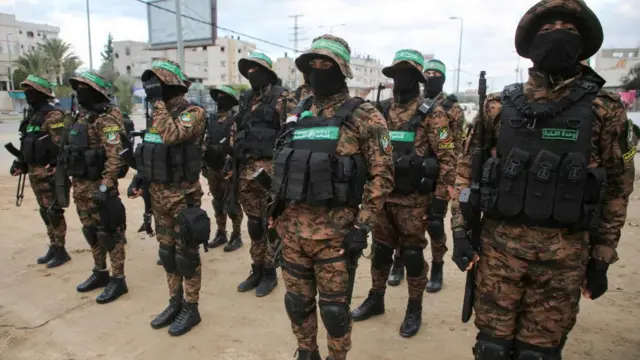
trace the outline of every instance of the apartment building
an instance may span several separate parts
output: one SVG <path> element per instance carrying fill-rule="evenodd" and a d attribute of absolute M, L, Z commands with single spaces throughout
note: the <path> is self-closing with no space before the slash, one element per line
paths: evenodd
<path fill-rule="evenodd" d="M 623 91 L 621 78 L 628 74 L 631 68 L 640 63 L 640 48 L 619 48 L 601 49 L 597 54 L 595 58 L 595 63 L 594 70 L 607 81 L 604 87 L 605 90 L 614 91 Z"/>

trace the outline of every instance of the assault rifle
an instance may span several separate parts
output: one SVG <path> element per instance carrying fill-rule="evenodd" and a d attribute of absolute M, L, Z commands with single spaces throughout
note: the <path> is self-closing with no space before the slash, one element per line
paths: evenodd
<path fill-rule="evenodd" d="M 26 174 L 28 170 L 24 163 L 21 151 L 14 146 L 11 142 L 4 144 L 5 149 L 16 158 L 21 165 L 21 172 L 18 176 L 18 184 L 16 192 L 16 201 L 15 203 L 17 207 L 20 207 L 24 197 L 24 191 L 26 179 Z M 26 133 L 27 121 L 27 109 L 26 106 L 23 110 L 23 119 L 19 126 L 19 136 L 21 142 Z"/>

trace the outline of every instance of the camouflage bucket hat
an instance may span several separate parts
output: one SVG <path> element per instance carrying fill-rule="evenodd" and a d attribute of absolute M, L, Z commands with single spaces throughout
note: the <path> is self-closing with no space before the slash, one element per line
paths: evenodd
<path fill-rule="evenodd" d="M 141 77 L 142 81 L 148 80 L 152 74 L 155 74 L 164 85 L 173 86 L 178 86 L 184 88 L 184 92 L 187 92 L 191 84 L 187 77 L 183 72 L 179 65 L 175 62 L 165 58 L 158 58 L 153 60 L 150 69 L 144 71 Z"/>
<path fill-rule="evenodd" d="M 214 101 L 218 101 L 217 100 L 220 95 L 226 95 L 234 99 L 235 101 L 235 105 L 239 105 L 239 97 L 237 91 L 231 87 L 227 85 L 222 85 L 222 86 L 215 88 L 210 89 L 209 93 L 211 97 Z"/>
<path fill-rule="evenodd" d="M 45 79 L 32 74 L 30 74 L 24 81 L 20 83 L 21 88 L 29 87 L 46 95 L 50 97 L 54 97 L 53 90 L 53 85 L 49 81 Z"/>
<path fill-rule="evenodd" d="M 446 68 L 445 64 L 441 61 L 436 59 L 428 60 L 425 64 L 424 72 L 429 71 L 435 71 L 439 72 L 443 75 L 442 76 L 446 78 Z"/>
<path fill-rule="evenodd" d="M 271 59 L 265 54 L 261 52 L 251 52 L 249 57 L 240 59 L 238 62 L 238 68 L 240 72 L 243 77 L 248 78 L 248 73 L 250 68 L 257 65 L 267 70 L 275 77 L 277 77 L 276 73 L 273 70 L 273 63 Z"/>
<path fill-rule="evenodd" d="M 85 71 L 77 77 L 73 77 L 69 78 L 69 82 L 73 89 L 77 92 L 79 83 L 82 83 L 86 85 L 91 87 L 103 95 L 110 101 L 110 95 L 109 91 L 113 86 L 110 82 L 98 74 L 90 71 Z"/>
<path fill-rule="evenodd" d="M 350 66 L 350 59 L 351 51 L 349 45 L 344 39 L 326 34 L 314 39 L 311 46 L 311 49 L 300 55 L 295 61 L 296 67 L 304 74 L 309 74 L 310 68 L 310 61 L 317 58 L 323 58 L 332 60 L 339 66 L 343 75 L 347 78 L 352 79 L 353 75 Z"/>
<path fill-rule="evenodd" d="M 387 77 L 392 78 L 394 75 L 395 71 L 402 63 L 410 65 L 414 69 L 416 70 L 416 76 L 419 82 L 426 83 L 426 79 L 423 73 L 424 63 L 424 58 L 422 54 L 418 51 L 410 49 L 404 49 L 397 51 L 394 57 L 392 65 L 382 69 L 382 73 Z"/>
<path fill-rule="evenodd" d="M 517 53 L 524 58 L 529 58 L 530 47 L 533 39 L 542 25 L 556 15 L 564 15 L 570 17 L 573 24 L 581 35 L 583 42 L 583 49 L 578 60 L 583 60 L 589 58 L 598 52 L 603 42 L 603 31 L 601 23 L 593 11 L 581 0 L 542 0 L 529 9 L 521 19 L 516 30 L 515 37 L 515 44 Z"/>

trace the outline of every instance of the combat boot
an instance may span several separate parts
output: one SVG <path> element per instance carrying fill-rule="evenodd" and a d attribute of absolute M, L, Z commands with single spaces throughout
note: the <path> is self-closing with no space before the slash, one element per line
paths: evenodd
<path fill-rule="evenodd" d="M 154 329 L 158 329 L 163 328 L 172 324 L 176 317 L 180 312 L 182 308 L 183 303 L 182 294 L 178 296 L 174 296 L 169 300 L 169 304 L 155 319 L 151 321 L 151 327 Z"/>
<path fill-rule="evenodd" d="M 397 286 L 400 284 L 404 277 L 404 264 L 402 260 L 397 258 L 395 258 L 391 270 L 388 277 L 388 285 L 393 286 Z"/>
<path fill-rule="evenodd" d="M 98 288 L 107 286 L 110 279 L 108 270 L 99 270 L 93 269 L 92 274 L 88 279 L 76 287 L 78 292 L 86 292 L 94 290 Z"/>
<path fill-rule="evenodd" d="M 320 355 L 319 350 L 316 349 L 315 351 L 311 352 L 307 350 L 299 349 L 297 351 L 297 360 L 322 360 Z"/>
<path fill-rule="evenodd" d="M 251 264 L 252 269 L 248 278 L 240 284 L 238 285 L 237 290 L 240 292 L 246 292 L 255 289 L 259 284 L 262 276 L 262 272 L 263 266 L 258 264 Z"/>
<path fill-rule="evenodd" d="M 431 273 L 429 280 L 426 287 L 426 291 L 429 293 L 436 293 L 440 291 L 442 287 L 443 277 L 443 262 L 432 262 Z"/>
<path fill-rule="evenodd" d="M 47 264 L 53 258 L 54 254 L 54 249 L 52 245 L 50 246 L 49 246 L 47 251 L 46 254 L 38 258 L 37 261 L 38 264 Z"/>
<path fill-rule="evenodd" d="M 228 242 L 227 238 L 227 234 L 225 230 L 218 229 L 214 238 L 208 243 L 208 247 L 211 248 L 216 248 Z"/>
<path fill-rule="evenodd" d="M 223 250 L 226 252 L 232 252 L 240 248 L 243 244 L 240 233 L 232 232 L 231 237 L 229 243 L 225 246 Z"/>
<path fill-rule="evenodd" d="M 385 313 L 384 298 L 384 293 L 378 293 L 370 291 L 368 296 L 362 304 L 356 309 L 351 312 L 351 314 L 353 321 L 361 321 L 369 319 L 370 317 L 380 315 Z"/>
<path fill-rule="evenodd" d="M 276 286 L 278 281 L 277 280 L 277 276 L 275 267 L 268 267 L 264 266 L 262 276 L 260 282 L 256 290 L 256 297 L 263 297 L 271 293 Z"/>
<path fill-rule="evenodd" d="M 415 336 L 418 332 L 421 326 L 422 304 L 422 299 L 418 300 L 409 300 L 406 311 L 405 317 L 399 332 L 402 337 L 409 338 Z"/>
<path fill-rule="evenodd" d="M 61 246 L 52 246 L 50 247 L 54 249 L 54 253 L 52 259 L 48 262 L 47 263 L 47 268 L 53 268 L 62 265 L 67 262 L 71 259 L 65 248 Z"/>
<path fill-rule="evenodd" d="M 201 318 L 198 309 L 198 303 L 194 303 L 184 302 L 182 308 L 171 325 L 168 331 L 171 336 L 179 336 L 184 334 L 191 330 L 195 326 L 201 322 Z"/>
<path fill-rule="evenodd" d="M 109 303 L 116 300 L 122 295 L 128 293 L 127 285 L 124 277 L 111 277 L 108 284 L 101 294 L 97 296 L 96 301 L 100 304 L 104 304 Z"/>

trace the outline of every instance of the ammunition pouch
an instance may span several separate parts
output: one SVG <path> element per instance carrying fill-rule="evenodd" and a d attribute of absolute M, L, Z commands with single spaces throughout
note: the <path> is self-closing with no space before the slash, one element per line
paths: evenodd
<path fill-rule="evenodd" d="M 211 228 L 210 230 L 211 221 L 206 212 L 202 209 L 198 207 L 187 207 L 180 212 L 176 218 L 178 224 L 180 228 L 177 238 L 183 248 L 198 249 L 201 244 L 202 244 L 207 252 L 207 242 L 210 236 Z"/>

